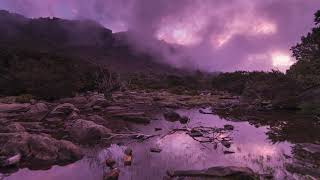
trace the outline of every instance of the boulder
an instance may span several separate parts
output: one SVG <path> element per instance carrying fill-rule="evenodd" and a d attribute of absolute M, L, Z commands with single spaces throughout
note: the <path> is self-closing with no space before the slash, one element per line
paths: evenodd
<path fill-rule="evenodd" d="M 83 143 L 90 143 L 91 141 L 95 141 L 99 140 L 104 137 L 109 137 L 111 132 L 111 130 L 101 125 L 99 125 L 91 121 L 84 120 L 82 119 L 77 119 L 69 128 L 70 136 L 75 140 L 78 142 Z"/>
<path fill-rule="evenodd" d="M 106 180 L 118 180 L 120 174 L 120 170 L 117 168 L 112 169 L 110 172 L 109 172 L 105 174 L 103 179 Z"/>
<path fill-rule="evenodd" d="M 22 104 L 16 103 L 10 104 L 0 103 L 0 113 L 16 113 L 27 112 L 30 108 L 31 105 L 28 103 Z"/>
<path fill-rule="evenodd" d="M 7 127 L 6 125 L 6 129 L 5 127 L 7 133 L 13 133 L 20 132 L 24 132 L 26 131 L 24 127 L 19 123 L 10 123 Z"/>
<path fill-rule="evenodd" d="M 59 117 L 64 119 L 68 117 L 69 115 L 73 113 L 73 112 L 78 113 L 80 112 L 79 109 L 77 109 L 73 104 L 67 103 L 63 103 L 65 104 L 61 104 L 57 106 L 49 113 L 47 117 L 50 118 L 55 117 Z"/>
<path fill-rule="evenodd" d="M 71 162 L 81 159 L 83 155 L 79 147 L 68 141 L 61 140 L 57 140 L 49 136 L 44 134 L 40 135 L 30 134 L 25 132 L 23 133 L 4 133 L 0 135 L 0 142 L 3 146 L 0 151 L 0 156 L 9 157 L 16 154 L 21 154 L 21 160 L 26 163 L 31 162 L 37 162 L 38 165 L 43 164 L 47 165 L 58 164 L 62 163 Z"/>
<path fill-rule="evenodd" d="M 164 113 L 164 118 L 168 121 L 172 122 L 179 121 L 179 120 L 181 117 L 179 114 L 173 111 L 169 111 L 169 112 Z"/>
<path fill-rule="evenodd" d="M 102 124 L 106 123 L 106 120 L 102 117 L 98 115 L 92 115 L 88 117 L 88 120 L 92 121 L 98 124 Z"/>
<path fill-rule="evenodd" d="M 90 96 L 88 100 L 89 101 L 85 106 L 85 107 L 90 108 L 90 107 L 99 106 L 104 107 L 109 105 L 109 104 L 105 98 L 106 97 L 102 94 L 95 94 L 91 96 Z"/>
<path fill-rule="evenodd" d="M 59 100 L 60 103 L 69 103 L 81 108 L 82 107 L 86 104 L 88 103 L 88 99 L 86 97 L 82 96 L 76 96 L 72 98 L 64 98 Z"/>
<path fill-rule="evenodd" d="M 159 148 L 150 148 L 150 152 L 159 153 L 163 150 Z"/>
<path fill-rule="evenodd" d="M 169 112 L 164 113 L 164 118 L 168 121 L 173 122 L 178 121 L 182 124 L 187 124 L 185 123 L 189 122 L 190 119 L 186 116 L 181 116 L 177 113 L 173 111 L 169 111 Z"/>
<path fill-rule="evenodd" d="M 224 129 L 229 131 L 234 130 L 234 126 L 229 124 L 225 124 L 227 125 L 224 125 Z"/>
<path fill-rule="evenodd" d="M 32 113 L 39 113 L 48 112 L 49 110 L 46 104 L 42 103 L 37 103 L 35 104 L 30 106 L 30 110 L 27 112 Z"/>

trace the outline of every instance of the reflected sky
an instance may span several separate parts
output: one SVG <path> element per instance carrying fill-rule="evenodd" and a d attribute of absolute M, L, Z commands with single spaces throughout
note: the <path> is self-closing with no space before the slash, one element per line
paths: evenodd
<path fill-rule="evenodd" d="M 179 113 L 188 116 L 192 119 L 188 125 L 190 127 L 200 126 L 222 127 L 226 124 L 232 124 L 236 129 L 229 135 L 233 139 L 230 149 L 226 148 L 219 144 L 216 150 L 213 144 L 202 144 L 194 140 L 183 132 L 176 133 L 163 137 L 159 137 L 151 139 L 142 143 L 130 143 L 128 146 L 133 149 L 133 165 L 129 167 L 122 166 L 122 162 L 118 164 L 121 170 L 121 174 L 120 179 L 126 180 L 129 179 L 162 179 L 167 170 L 203 169 L 215 166 L 237 166 L 250 167 L 256 172 L 263 174 L 268 173 L 272 173 L 278 178 L 283 178 L 291 175 L 284 170 L 283 163 L 288 162 L 284 155 L 291 156 L 291 144 L 287 142 L 276 143 L 276 144 L 271 143 L 266 134 L 268 130 L 267 126 L 257 128 L 251 125 L 247 122 L 232 122 L 221 119 L 217 116 L 200 114 L 197 110 L 184 110 Z M 119 147 L 113 146 L 113 148 L 109 153 L 101 152 L 97 161 L 90 161 L 85 159 L 73 164 L 63 167 L 56 166 L 49 170 L 45 171 L 32 171 L 24 169 L 10 176 L 5 180 L 15 180 L 19 179 L 30 180 L 44 179 L 49 180 L 71 180 L 75 179 L 84 180 L 97 180 L 102 178 L 103 168 L 98 164 L 107 156 L 114 156 L 110 152 L 113 152 L 118 157 L 119 161 L 124 147 Z M 151 134 L 160 133 L 165 134 L 174 128 L 178 128 L 184 126 L 177 122 L 175 123 L 164 121 L 160 115 L 159 120 L 155 120 L 149 125 L 135 125 L 135 128 L 140 130 L 147 134 Z M 150 153 L 150 147 L 155 147 L 163 149 L 161 153 Z M 236 152 L 233 154 L 224 154 L 225 150 Z M 155 127 L 164 129 L 161 131 L 154 132 Z"/>

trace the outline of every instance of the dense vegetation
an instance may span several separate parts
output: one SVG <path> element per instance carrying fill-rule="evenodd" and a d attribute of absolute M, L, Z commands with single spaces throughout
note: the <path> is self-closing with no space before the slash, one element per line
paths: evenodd
<path fill-rule="evenodd" d="M 60 56 L 53 53 L 45 52 L 32 51 L 17 49 L 0 48 L 0 94 L 8 95 L 31 94 L 40 98 L 48 99 L 52 99 L 69 96 L 79 92 L 93 89 L 97 87 L 97 83 L 96 82 L 97 76 L 96 72 L 99 72 L 96 66 L 88 63 L 70 58 Z"/>

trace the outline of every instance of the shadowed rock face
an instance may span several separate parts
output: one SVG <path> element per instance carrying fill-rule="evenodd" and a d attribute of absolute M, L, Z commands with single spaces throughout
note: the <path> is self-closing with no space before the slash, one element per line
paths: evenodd
<path fill-rule="evenodd" d="M 111 130 L 101 125 L 95 124 L 94 122 L 80 119 L 78 119 L 69 127 L 70 135 L 75 141 L 83 143 L 91 143 L 95 141 L 99 140 L 104 137 L 109 137 L 111 132 Z"/>
<path fill-rule="evenodd" d="M 26 165 L 35 161 L 37 165 L 49 165 L 58 163 L 58 164 L 62 163 L 71 162 L 81 159 L 83 154 L 79 148 L 72 143 L 68 141 L 62 140 L 56 140 L 49 136 L 31 134 L 24 132 L 20 133 L 5 133 L 0 135 L 0 140 L 2 145 L 3 145 L 0 151 L 0 156 L 9 157 L 18 154 L 22 155 L 21 163 Z"/>

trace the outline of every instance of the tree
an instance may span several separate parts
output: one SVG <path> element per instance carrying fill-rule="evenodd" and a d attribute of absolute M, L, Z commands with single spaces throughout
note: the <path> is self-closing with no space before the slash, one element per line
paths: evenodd
<path fill-rule="evenodd" d="M 320 10 L 315 13 L 315 22 L 316 26 L 313 28 L 311 32 L 301 38 L 301 42 L 299 43 L 295 46 L 291 48 L 294 57 L 299 61 L 307 61 L 320 60 L 320 28 L 319 23 L 320 25 Z"/>

